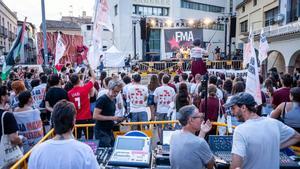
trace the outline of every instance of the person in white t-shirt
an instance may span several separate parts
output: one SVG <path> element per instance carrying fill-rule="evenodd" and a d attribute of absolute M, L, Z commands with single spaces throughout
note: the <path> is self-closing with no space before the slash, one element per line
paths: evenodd
<path fill-rule="evenodd" d="M 41 85 L 40 83 L 39 85 L 34 87 L 32 86 L 33 88 L 31 92 L 32 96 L 34 101 L 33 106 L 38 109 L 41 108 L 40 106 L 42 102 L 45 98 L 45 94 L 47 85 L 47 76 L 44 75 L 40 77 L 41 81 Z M 32 81 L 32 82 L 33 83 L 35 80 Z M 44 108 L 43 106 L 42 108 Z"/>
<path fill-rule="evenodd" d="M 232 159 L 231 168 L 234 169 L 238 168 L 249 169 L 279 169 L 279 157 L 280 149 L 293 145 L 300 141 L 300 134 L 291 128 L 279 121 L 274 119 L 264 117 L 260 117 L 257 113 L 256 107 L 256 103 L 252 95 L 244 92 L 234 96 L 229 100 L 231 101 L 223 106 L 230 107 L 234 115 L 240 121 L 244 123 L 237 126 L 233 135 L 232 155 Z"/>
<path fill-rule="evenodd" d="M 155 89 L 154 94 L 154 100 L 157 105 L 157 111 L 156 109 L 157 115 L 157 119 L 158 121 L 167 120 L 167 115 L 168 111 L 170 108 L 169 104 L 173 102 L 176 94 L 173 88 L 167 85 L 169 84 L 170 79 L 168 75 L 164 75 L 162 78 L 162 86 L 159 87 Z"/>
<path fill-rule="evenodd" d="M 213 75 L 209 77 L 209 84 L 213 84 L 213 85 L 217 86 L 217 82 L 218 80 L 217 76 Z M 223 91 L 221 89 L 217 88 L 217 90 L 216 94 L 218 98 L 223 100 L 224 94 L 223 96 Z"/>
<path fill-rule="evenodd" d="M 122 80 L 124 80 L 122 81 L 126 84 L 125 85 L 122 90 L 123 99 L 125 100 L 125 105 L 124 105 L 126 113 L 126 114 L 130 113 L 130 102 L 128 98 L 127 99 L 127 94 L 128 88 L 131 84 L 131 80 L 130 76 L 126 75 L 125 75 Z"/>
<path fill-rule="evenodd" d="M 52 114 L 52 120 L 54 123 L 54 128 L 56 135 L 53 139 L 48 140 L 34 147 L 29 159 L 28 168 L 33 169 L 71 169 L 99 169 L 100 167 L 95 156 L 91 147 L 74 139 L 72 133 L 75 123 L 76 110 L 74 104 L 70 102 L 64 100 L 59 102 L 54 106 Z"/>
<path fill-rule="evenodd" d="M 130 105 L 131 121 L 134 122 L 148 121 L 147 108 L 147 102 L 148 92 L 148 88 L 140 83 L 141 81 L 141 77 L 139 74 L 135 74 L 132 76 L 133 82 L 133 84 L 128 87 L 127 96 L 127 97 L 129 100 Z"/>
<path fill-rule="evenodd" d="M 191 91 L 191 86 L 192 84 L 188 82 L 188 74 L 186 73 L 182 73 L 179 80 L 180 80 L 180 83 L 177 83 L 176 86 L 177 91 L 179 91 L 179 87 L 181 83 L 186 83 L 188 90 L 189 94 Z"/>

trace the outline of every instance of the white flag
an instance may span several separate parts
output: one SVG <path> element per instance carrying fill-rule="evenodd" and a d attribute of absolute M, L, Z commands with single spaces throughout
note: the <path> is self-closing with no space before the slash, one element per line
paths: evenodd
<path fill-rule="evenodd" d="M 248 38 L 248 43 L 245 44 L 243 50 L 243 67 L 245 68 L 249 62 L 251 58 L 251 45 L 253 45 L 253 41 L 252 41 L 253 39 L 252 30 L 250 30 Z"/>
<path fill-rule="evenodd" d="M 260 62 L 262 62 L 267 58 L 268 54 L 269 47 L 268 42 L 265 35 L 264 34 L 263 30 L 262 30 L 260 35 L 260 39 L 259 52 L 259 58 Z"/>
<path fill-rule="evenodd" d="M 262 104 L 261 88 L 259 78 L 259 73 L 257 60 L 256 55 L 253 44 L 253 42 L 254 41 L 250 40 L 250 52 L 251 56 L 248 69 L 246 81 L 246 89 L 245 91 L 253 96 L 256 101 L 256 102 L 258 105 Z"/>
<path fill-rule="evenodd" d="M 64 44 L 63 40 L 59 32 L 58 35 L 56 45 L 55 61 L 55 65 L 54 63 L 55 66 L 59 64 L 60 59 L 62 58 L 66 48 Z"/>
<path fill-rule="evenodd" d="M 102 2 L 98 2 L 101 0 L 97 0 L 96 1 L 96 12 L 94 23 L 104 26 L 110 31 L 113 32 L 113 28 L 109 12 L 109 8 L 107 0 L 102 0 L 100 1 Z"/>
<path fill-rule="evenodd" d="M 100 0 L 95 0 L 94 13 L 94 17 L 92 37 L 92 42 L 91 46 L 89 46 L 88 56 L 87 57 L 88 61 L 90 64 L 92 69 L 96 69 L 100 62 L 99 63 L 100 56 L 102 52 L 102 31 L 103 27 L 100 20 L 101 18 L 101 12 L 100 14 L 101 5 Z M 102 3 L 104 3 L 103 1 Z"/>

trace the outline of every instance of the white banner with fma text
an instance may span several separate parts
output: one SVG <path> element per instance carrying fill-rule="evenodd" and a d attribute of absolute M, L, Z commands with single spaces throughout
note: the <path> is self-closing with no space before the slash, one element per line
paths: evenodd
<path fill-rule="evenodd" d="M 217 75 L 221 74 L 225 74 L 226 79 L 227 78 L 230 78 L 233 74 L 235 77 L 239 77 L 246 78 L 247 76 L 247 70 L 233 70 L 229 69 L 231 70 L 221 69 L 208 69 L 208 72 L 211 74 Z"/>

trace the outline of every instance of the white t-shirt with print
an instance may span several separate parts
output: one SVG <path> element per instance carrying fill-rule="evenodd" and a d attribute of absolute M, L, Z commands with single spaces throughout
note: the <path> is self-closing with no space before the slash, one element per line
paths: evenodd
<path fill-rule="evenodd" d="M 237 126 L 233 135 L 233 142 L 232 149 L 231 153 L 238 155 L 244 159 L 242 168 L 245 169 L 279 169 L 279 162 L 280 144 L 286 141 L 290 138 L 295 134 L 295 130 L 289 127 L 278 120 L 264 117 L 261 117 L 257 119 L 250 119 L 238 126 Z"/>
<path fill-rule="evenodd" d="M 127 84 L 123 87 L 122 91 L 123 95 L 127 97 L 128 92 L 128 88 L 133 84 L 130 83 L 128 84 Z"/>
<path fill-rule="evenodd" d="M 138 84 L 133 84 L 128 87 L 127 96 L 128 100 L 129 98 L 130 106 L 130 111 L 131 113 L 142 112 L 147 111 L 147 107 L 146 109 L 147 104 L 148 88 L 145 86 Z"/>
<path fill-rule="evenodd" d="M 33 106 L 36 108 L 40 108 L 40 105 L 43 100 L 45 97 L 45 93 L 47 84 L 41 84 L 33 88 L 31 92 L 33 100 L 34 100 Z"/>
<path fill-rule="evenodd" d="M 50 139 L 34 147 L 29 159 L 28 168 L 33 169 L 91 169 L 98 169 L 100 168 L 95 155 L 94 154 L 92 149 L 87 145 L 78 141 L 73 139 L 63 140 L 56 140 Z"/>
<path fill-rule="evenodd" d="M 154 92 L 154 95 L 156 99 L 157 107 L 157 113 L 167 113 L 170 107 L 169 104 L 174 101 L 174 98 L 176 94 L 173 88 L 166 85 L 163 85 L 163 86 L 156 88 Z"/>

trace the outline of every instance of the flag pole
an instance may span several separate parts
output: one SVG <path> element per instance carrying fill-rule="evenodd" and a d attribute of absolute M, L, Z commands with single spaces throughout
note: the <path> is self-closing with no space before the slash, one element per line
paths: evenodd
<path fill-rule="evenodd" d="M 48 53 L 47 40 L 46 27 L 45 12 L 45 0 L 41 0 L 42 17 L 42 29 L 43 33 L 44 49 L 44 65 L 45 67 L 48 66 Z"/>

